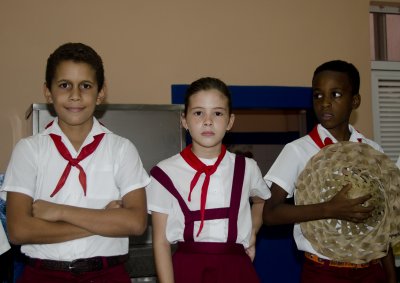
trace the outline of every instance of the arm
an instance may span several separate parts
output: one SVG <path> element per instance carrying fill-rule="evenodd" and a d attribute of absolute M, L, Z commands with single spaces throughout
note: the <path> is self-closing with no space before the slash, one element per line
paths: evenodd
<path fill-rule="evenodd" d="M 8 192 L 7 195 L 7 226 L 11 243 L 17 244 L 46 244 L 63 242 L 93 235 L 89 231 L 64 222 L 50 222 L 33 217 L 32 212 L 32 198 L 26 195 L 20 193 Z"/>
<path fill-rule="evenodd" d="M 258 197 L 253 197 L 252 200 L 253 204 L 252 205 L 251 213 L 252 217 L 252 233 L 249 246 L 246 250 L 247 255 L 248 254 L 252 261 L 254 260 L 255 256 L 255 251 L 256 237 L 259 230 L 262 224 L 262 217 L 264 202 L 264 200 Z"/>
<path fill-rule="evenodd" d="M 388 283 L 395 283 L 397 282 L 396 277 L 396 270 L 394 257 L 392 248 L 389 246 L 388 254 L 384 257 L 381 260 L 383 268 L 386 274 L 386 279 Z"/>
<path fill-rule="evenodd" d="M 53 203 L 41 200 L 36 201 L 33 205 L 33 213 L 35 217 L 52 222 L 65 222 L 81 228 L 94 234 L 109 237 L 125 237 L 131 235 L 140 235 L 145 231 L 147 223 L 147 211 L 145 189 L 139 188 L 126 194 L 122 199 L 122 207 L 111 209 L 95 209 L 85 208 Z"/>
<path fill-rule="evenodd" d="M 263 218 L 264 224 L 272 225 L 296 223 L 329 218 L 334 219 L 340 219 L 355 222 L 360 222 L 368 218 L 374 208 L 361 206 L 361 205 L 372 196 L 368 195 L 353 199 L 349 199 L 346 197 L 347 193 L 350 189 L 350 184 L 344 187 L 328 202 L 309 205 L 293 205 L 285 203 L 287 192 L 279 186 L 273 183 L 271 187 L 271 199 L 266 200 L 263 211 Z"/>
<path fill-rule="evenodd" d="M 153 248 L 155 260 L 156 270 L 158 277 L 159 283 L 174 283 L 174 278 L 172 262 L 171 249 L 170 244 L 166 237 L 166 227 L 168 215 L 162 213 L 152 212 L 153 238 Z"/>

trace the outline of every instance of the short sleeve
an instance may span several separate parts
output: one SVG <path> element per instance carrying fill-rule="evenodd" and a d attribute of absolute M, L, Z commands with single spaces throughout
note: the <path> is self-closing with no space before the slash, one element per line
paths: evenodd
<path fill-rule="evenodd" d="M 147 200 L 147 204 L 149 213 L 153 211 L 168 214 L 170 213 L 172 206 L 172 196 L 167 190 L 164 186 L 162 186 L 152 175 L 150 184 L 146 187 Z"/>
<path fill-rule="evenodd" d="M 305 158 L 301 156 L 298 150 L 292 143 L 285 145 L 285 146 L 271 167 L 267 173 L 264 178 L 267 183 L 275 183 L 283 189 L 288 193 L 288 197 L 292 197 L 295 189 L 295 184 L 299 175 L 301 171 L 304 167 L 306 162 Z"/>
<path fill-rule="evenodd" d="M 146 187 L 150 183 L 150 178 L 148 174 L 144 168 L 138 152 L 135 146 L 128 140 L 123 138 L 121 140 L 121 144 L 118 158 L 116 162 L 116 172 L 115 177 L 117 185 L 120 188 L 122 196 L 131 191 L 137 189 Z"/>
<path fill-rule="evenodd" d="M 38 164 L 37 159 L 38 150 L 35 145 L 32 139 L 21 139 L 16 145 L 14 149 L 9 163 L 7 168 L 3 185 L 2 190 L 9 192 L 17 192 L 25 194 L 33 198 L 35 190 Z"/>
<path fill-rule="evenodd" d="M 253 197 L 257 196 L 265 200 L 266 199 L 270 198 L 271 194 L 266 182 L 265 181 L 262 176 L 261 170 L 260 169 L 255 160 L 246 158 L 246 162 L 247 162 L 250 173 L 250 196 Z"/>

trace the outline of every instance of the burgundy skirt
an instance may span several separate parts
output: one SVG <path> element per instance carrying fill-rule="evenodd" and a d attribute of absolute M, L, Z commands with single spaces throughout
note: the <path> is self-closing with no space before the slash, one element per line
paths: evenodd
<path fill-rule="evenodd" d="M 243 246 L 235 243 L 209 243 L 197 242 L 193 243 L 179 242 L 177 251 L 173 254 L 173 265 L 175 281 L 177 283 L 244 283 L 258 283 L 260 282 L 253 265 Z"/>

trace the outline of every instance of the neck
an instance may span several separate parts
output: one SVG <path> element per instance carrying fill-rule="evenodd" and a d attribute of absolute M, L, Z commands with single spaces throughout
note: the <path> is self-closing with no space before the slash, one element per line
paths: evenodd
<path fill-rule="evenodd" d="M 351 135 L 348 124 L 345 125 L 339 128 L 329 129 L 327 129 L 334 138 L 338 141 L 349 141 Z"/>
<path fill-rule="evenodd" d="M 79 151 L 83 143 L 90 132 L 92 128 L 93 124 L 93 122 L 89 124 L 79 125 L 75 125 L 73 126 L 64 124 L 59 122 L 59 125 L 61 129 L 65 135 L 69 140 L 74 147 L 76 151 Z"/>
<path fill-rule="evenodd" d="M 222 143 L 217 146 L 212 147 L 208 148 L 200 146 L 194 143 L 193 142 L 192 148 L 192 152 L 199 158 L 211 159 L 216 158 L 220 155 L 221 151 L 221 147 Z"/>

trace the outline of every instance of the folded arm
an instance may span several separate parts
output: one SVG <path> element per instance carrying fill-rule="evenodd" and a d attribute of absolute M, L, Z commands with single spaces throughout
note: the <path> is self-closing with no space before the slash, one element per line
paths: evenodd
<path fill-rule="evenodd" d="M 96 209 L 84 208 L 61 204 L 57 204 L 41 200 L 35 201 L 33 205 L 33 215 L 38 218 L 55 223 L 60 222 L 65 222 L 88 231 L 93 234 L 109 237 L 124 237 L 132 235 L 140 235 L 145 231 L 147 223 L 147 216 L 146 197 L 144 188 L 140 188 L 126 194 L 122 199 L 122 206 L 115 206 L 108 209 Z"/>
<path fill-rule="evenodd" d="M 91 232 L 65 222 L 51 222 L 37 218 L 32 215 L 32 207 L 33 199 L 30 197 L 24 194 L 12 192 L 7 192 L 7 226 L 11 243 L 17 244 L 47 244 L 63 242 L 93 235 Z"/>

